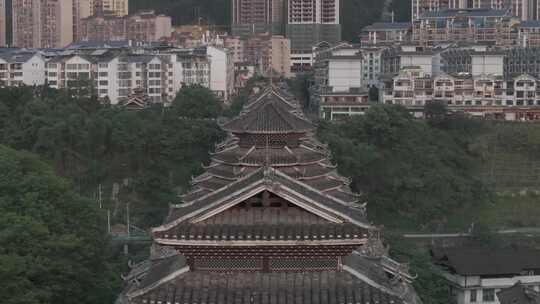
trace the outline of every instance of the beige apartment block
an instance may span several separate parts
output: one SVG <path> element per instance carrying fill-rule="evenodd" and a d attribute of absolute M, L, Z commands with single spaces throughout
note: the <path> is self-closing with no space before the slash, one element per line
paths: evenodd
<path fill-rule="evenodd" d="M 154 11 L 145 11 L 129 16 L 119 17 L 112 15 L 108 15 L 98 14 L 81 20 L 80 32 L 78 41 L 108 41 L 129 40 L 145 42 L 153 41 L 157 41 L 163 38 L 170 37 L 172 30 L 172 19 L 168 16 L 160 15 L 156 15 Z"/>
<path fill-rule="evenodd" d="M 15 47 L 38 48 L 58 48 L 66 46 L 73 41 L 73 20 L 73 0 L 13 0 L 13 43 Z"/>
<path fill-rule="evenodd" d="M 129 14 L 129 1 L 127 0 L 95 0 L 99 8 L 103 11 L 108 11 L 112 12 L 117 16 L 122 17 L 120 16 L 125 16 Z"/>
<path fill-rule="evenodd" d="M 6 38 L 7 27 L 6 20 L 6 1 L 4 0 L 0 0 L 0 47 L 2 46 L 6 46 L 7 43 Z"/>

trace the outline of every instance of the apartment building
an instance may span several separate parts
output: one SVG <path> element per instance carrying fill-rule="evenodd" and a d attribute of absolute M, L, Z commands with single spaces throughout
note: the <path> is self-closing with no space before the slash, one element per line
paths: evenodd
<path fill-rule="evenodd" d="M 426 75 L 420 67 L 408 67 L 402 69 L 399 74 L 385 81 L 380 96 L 381 103 L 402 105 L 408 108 L 418 117 L 422 117 L 424 106 L 432 102 L 439 102 L 447 104 L 449 109 L 454 112 L 462 112 L 475 117 L 491 118 L 509 120 L 540 120 L 540 79 L 526 74 L 508 78 L 501 75 L 487 74 L 477 75 L 463 74 L 451 75 L 443 73 L 437 76 Z"/>
<path fill-rule="evenodd" d="M 455 6 L 456 2 L 455 0 L 411 0 L 411 13 L 412 21 L 416 21 L 420 16 L 426 12 L 433 11 L 437 11 L 452 8 L 460 8 Z M 459 1 L 457 1 L 457 6 L 459 6 Z"/>
<path fill-rule="evenodd" d="M 192 85 L 200 85 L 209 88 L 210 84 L 211 72 L 210 67 L 211 63 L 204 48 L 192 49 L 178 50 L 174 52 L 175 56 L 175 62 L 179 63 L 175 69 L 175 74 L 177 77 L 175 83 L 179 84 L 179 89 L 185 85 L 189 86 Z"/>
<path fill-rule="evenodd" d="M 467 47 L 462 47 L 450 48 L 441 52 L 441 68 L 444 72 L 452 74 L 469 74 L 473 75 L 486 74 L 493 74 L 502 75 L 506 78 L 523 74 L 527 74 L 536 77 L 540 77 L 540 47 L 532 47 L 524 48 L 520 47 L 506 48 L 490 48 L 479 46 L 471 46 Z"/>
<path fill-rule="evenodd" d="M 226 49 L 209 46 L 206 47 L 208 57 L 210 61 L 210 81 L 209 88 L 213 91 L 215 95 L 226 102 L 228 102 L 234 91 L 234 80 L 235 82 L 234 64 L 231 52 Z"/>
<path fill-rule="evenodd" d="M 79 41 L 80 37 L 79 36 L 81 32 L 81 20 L 95 14 L 94 0 L 73 0 L 73 41 Z"/>
<path fill-rule="evenodd" d="M 515 44 L 515 37 L 513 31 L 513 26 L 516 20 L 505 10 L 479 9 L 453 9 L 451 10 L 437 11 L 424 13 L 420 18 L 413 22 L 413 35 L 412 41 L 421 45 L 430 46 L 452 42 L 463 42 L 473 44 L 492 44 L 509 46 Z"/>
<path fill-rule="evenodd" d="M 396 22 L 388 23 L 382 22 L 378 22 L 363 28 L 360 37 L 361 46 L 387 45 L 405 43 L 410 41 L 412 32 L 412 27 L 410 22 Z"/>
<path fill-rule="evenodd" d="M 150 10 L 148 11 L 142 11 L 127 17 L 127 21 L 126 25 L 127 31 L 127 37 L 129 40 L 142 41 L 157 41 L 164 37 L 169 37 L 172 32 L 172 19 L 168 16 L 155 14 L 155 11 Z"/>
<path fill-rule="evenodd" d="M 290 40 L 282 36 L 271 35 L 267 34 L 260 34 L 243 37 L 231 36 L 224 38 L 224 47 L 231 51 L 234 64 L 241 64 L 255 67 L 255 73 L 267 75 L 272 71 L 277 74 L 286 77 L 290 77 Z"/>
<path fill-rule="evenodd" d="M 341 40 L 340 11 L 340 4 L 339 0 L 289 0 L 287 8 L 288 15 L 287 20 L 286 37 L 291 40 L 291 56 L 292 72 L 299 72 L 311 68 L 313 61 L 313 47 L 322 41 L 331 44 L 336 44 Z"/>
<path fill-rule="evenodd" d="M 94 3 L 94 9 L 95 13 L 104 13 L 109 12 L 119 17 L 125 16 L 129 14 L 129 0 L 92 0 Z"/>
<path fill-rule="evenodd" d="M 517 27 L 517 31 L 518 31 L 515 44 L 524 47 L 540 47 L 540 20 L 532 20 L 530 21 L 524 21 L 520 23 Z"/>
<path fill-rule="evenodd" d="M 172 22 L 171 17 L 163 15 L 158 15 L 153 11 L 145 11 L 132 15 L 123 17 L 119 17 L 108 14 L 95 15 L 81 20 L 79 37 L 80 41 L 108 41 L 129 40 L 146 42 L 159 41 L 160 39 L 170 37 L 172 30 Z"/>
<path fill-rule="evenodd" d="M 122 54 L 117 56 L 101 56 L 79 55 L 58 56 L 47 63 L 47 79 L 49 87 L 57 89 L 76 89 L 93 87 L 98 97 L 109 100 L 113 104 L 117 104 L 128 97 L 135 89 L 144 89 L 153 103 L 166 103 L 172 101 L 176 93 L 168 90 L 169 69 L 172 74 L 172 69 L 167 62 L 154 55 L 144 55 Z"/>
<path fill-rule="evenodd" d="M 311 99 L 313 103 L 317 105 L 319 109 L 319 114 L 322 119 L 332 120 L 351 115 L 363 114 L 369 106 L 368 85 L 370 84 L 363 73 L 367 74 L 366 69 L 372 68 L 374 59 L 377 55 L 376 49 L 362 49 L 351 45 L 341 44 L 334 46 L 318 50 L 316 59 L 313 66 L 315 73 L 315 85 L 312 89 Z"/>
<path fill-rule="evenodd" d="M 15 47 L 36 48 L 59 48 L 69 45 L 73 40 L 73 0 L 13 0 L 12 5 L 13 33 L 13 43 Z"/>
<path fill-rule="evenodd" d="M 0 53 L 0 87 L 19 86 L 23 85 L 32 86 L 43 85 L 45 82 L 45 60 L 38 52 L 15 51 L 17 52 L 6 52 Z"/>
<path fill-rule="evenodd" d="M 362 47 L 361 50 L 363 57 L 362 68 L 363 66 L 362 74 L 363 84 L 368 87 L 380 87 L 380 79 L 382 75 L 383 57 L 383 53 L 386 48 L 384 47 L 370 47 L 366 48 Z"/>
<path fill-rule="evenodd" d="M 127 40 L 127 36 L 126 19 L 108 15 L 93 15 L 95 16 L 88 17 L 81 20 L 80 25 L 78 39 L 77 41 L 120 41 Z"/>
<path fill-rule="evenodd" d="M 289 39 L 282 36 L 272 36 L 270 40 L 271 47 L 270 66 L 273 73 L 287 78 L 291 76 L 290 70 L 291 64 L 290 56 L 291 52 L 291 43 Z"/>
<path fill-rule="evenodd" d="M 125 50 L 98 50 L 69 55 L 61 55 L 55 56 L 49 60 L 46 66 L 47 80 L 49 86 L 58 89 L 75 89 L 93 87 L 95 94 L 102 99 L 107 100 L 112 104 L 117 104 L 128 98 L 136 90 L 144 92 L 151 102 L 169 104 L 175 97 L 177 92 L 186 85 L 199 85 L 207 87 L 223 100 L 227 102 L 234 89 L 234 68 L 229 54 L 224 50 L 210 47 L 197 49 L 173 49 L 164 53 L 146 54 L 135 54 Z"/>
<path fill-rule="evenodd" d="M 247 36 L 257 34 L 269 34 L 282 35 L 284 32 L 284 28 L 286 12 L 286 0 L 232 0 L 232 23 L 231 27 L 233 36 Z"/>

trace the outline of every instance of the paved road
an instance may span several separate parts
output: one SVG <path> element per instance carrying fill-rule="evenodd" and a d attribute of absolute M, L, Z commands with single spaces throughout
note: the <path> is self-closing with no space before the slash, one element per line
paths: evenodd
<path fill-rule="evenodd" d="M 424 234 L 418 233 L 411 233 L 407 234 L 403 234 L 404 238 L 416 239 L 439 238 L 457 238 L 468 237 L 472 235 L 469 233 L 428 233 Z M 521 228 L 505 229 L 497 231 L 498 234 L 506 235 L 519 234 L 523 234 L 529 236 L 540 236 L 540 227 L 525 227 Z"/>

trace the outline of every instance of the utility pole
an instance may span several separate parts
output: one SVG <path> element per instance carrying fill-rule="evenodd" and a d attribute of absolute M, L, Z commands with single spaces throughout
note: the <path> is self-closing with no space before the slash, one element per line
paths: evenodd
<path fill-rule="evenodd" d="M 127 221 L 127 235 L 129 239 L 130 236 L 130 218 L 129 201 L 126 205 Z"/>
<path fill-rule="evenodd" d="M 98 198 L 99 208 L 102 209 L 102 187 L 101 182 L 98 186 Z"/>
<path fill-rule="evenodd" d="M 126 205 L 126 212 L 127 230 L 127 239 L 125 243 L 124 244 L 124 255 L 126 255 L 126 257 L 129 253 L 128 243 L 130 236 L 130 223 L 129 206 L 129 201 Z"/>
<path fill-rule="evenodd" d="M 107 212 L 107 229 L 109 235 L 111 232 L 111 218 L 110 209 L 108 209 Z"/>

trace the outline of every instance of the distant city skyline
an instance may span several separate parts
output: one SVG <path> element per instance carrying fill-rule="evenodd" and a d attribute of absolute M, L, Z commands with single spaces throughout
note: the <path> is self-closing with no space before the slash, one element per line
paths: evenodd
<path fill-rule="evenodd" d="M 80 40 L 79 33 L 81 29 L 81 20 L 95 14 L 107 13 L 120 17 L 127 15 L 129 10 L 129 0 L 123 0 L 4 0 L 0 0 L 0 46 L 11 46 L 31 48 L 56 48 L 65 46 L 74 41 Z"/>

